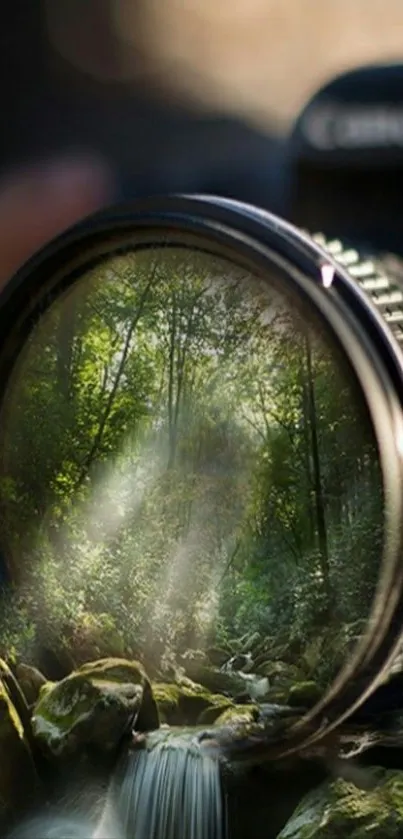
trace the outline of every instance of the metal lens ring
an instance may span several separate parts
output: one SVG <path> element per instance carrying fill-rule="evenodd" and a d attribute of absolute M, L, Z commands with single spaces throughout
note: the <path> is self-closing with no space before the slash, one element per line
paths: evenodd
<path fill-rule="evenodd" d="M 12 637 L 18 648 L 21 613 L 28 614 L 33 656 L 40 648 L 43 629 L 72 638 L 72 658 L 77 661 L 81 619 L 99 625 L 100 614 L 126 656 L 129 650 L 160 674 L 169 662 L 200 682 L 209 675 L 214 692 L 229 694 L 236 703 L 241 693 L 260 703 L 288 702 L 304 682 L 317 690 L 275 752 L 278 757 L 322 737 L 363 701 L 381 677 L 397 648 L 402 604 L 402 518 L 403 396 L 397 290 L 370 302 L 363 290 L 379 289 L 380 279 L 321 239 L 314 241 L 287 223 L 256 208 L 220 198 L 176 196 L 146 201 L 94 217 L 57 239 L 33 259 L 10 281 L 0 300 L 0 463 L 1 547 L 10 579 L 4 590 L 1 643 Z M 197 649 L 204 664 L 197 667 Z"/>

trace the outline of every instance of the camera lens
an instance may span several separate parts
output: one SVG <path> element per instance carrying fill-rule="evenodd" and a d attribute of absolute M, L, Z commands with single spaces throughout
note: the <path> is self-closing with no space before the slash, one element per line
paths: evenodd
<path fill-rule="evenodd" d="M 104 637 L 111 653 L 140 658 L 151 673 L 179 663 L 196 682 L 231 675 L 234 697 L 247 691 L 260 702 L 281 695 L 281 667 L 295 670 L 296 679 L 316 685 L 315 703 L 287 741 L 287 750 L 306 739 L 306 725 L 316 725 L 321 734 L 353 709 L 375 685 L 396 648 L 401 600 L 403 414 L 402 357 L 392 331 L 394 322 L 380 300 L 377 310 L 351 276 L 319 245 L 276 217 L 237 202 L 205 197 L 165 197 L 95 217 L 65 234 L 28 263 L 8 285 L 0 301 L 0 472 L 1 548 L 11 581 L 2 598 L 0 642 L 37 661 L 42 646 L 64 646 L 75 665 L 87 657 L 92 634 Z M 236 666 L 233 659 L 214 666 L 219 650 L 245 652 L 251 667 Z"/>

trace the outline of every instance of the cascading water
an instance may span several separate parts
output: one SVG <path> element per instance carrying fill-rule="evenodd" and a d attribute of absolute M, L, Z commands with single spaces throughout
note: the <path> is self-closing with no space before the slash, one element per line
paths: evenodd
<path fill-rule="evenodd" d="M 147 736 L 143 747 L 129 752 L 125 755 L 117 769 L 111 784 L 103 816 L 93 839 L 159 839 L 225 839 L 225 811 L 221 786 L 219 761 L 204 752 L 199 743 L 194 731 L 161 730 Z"/>

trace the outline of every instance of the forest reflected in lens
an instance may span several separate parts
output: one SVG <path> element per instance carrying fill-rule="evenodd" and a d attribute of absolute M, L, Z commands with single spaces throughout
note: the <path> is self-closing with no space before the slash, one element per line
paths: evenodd
<path fill-rule="evenodd" d="M 71 289 L 50 306 L 33 329 L 11 377 L 1 415 L 1 475 L 2 547 L 18 585 L 3 607 L 2 645 L 40 663 L 43 648 L 56 647 L 76 665 L 105 654 L 141 658 L 150 674 L 183 673 L 215 694 L 260 701 L 310 703 L 337 673 L 365 627 L 378 579 L 383 539 L 382 475 L 369 417 L 349 370 L 314 319 L 280 294 L 270 277 L 259 279 L 223 259 L 177 246 L 115 253 L 87 271 Z"/>

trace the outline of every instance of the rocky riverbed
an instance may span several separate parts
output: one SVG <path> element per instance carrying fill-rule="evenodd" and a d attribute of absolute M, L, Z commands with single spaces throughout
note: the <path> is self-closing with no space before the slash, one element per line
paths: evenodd
<path fill-rule="evenodd" d="M 0 824 L 2 836 L 37 811 L 54 806 L 77 813 L 92 812 L 96 821 L 116 762 L 125 750 L 137 748 L 158 730 L 167 737 L 183 728 L 194 730 L 198 740 L 217 745 L 226 800 L 229 839 L 240 839 L 252 835 L 257 839 L 295 839 L 378 836 L 386 839 L 403 836 L 403 714 L 398 707 L 377 710 L 346 723 L 331 746 L 278 761 L 266 758 L 263 750 L 258 760 L 246 761 L 238 744 L 254 739 L 273 740 L 315 702 L 319 689 L 304 670 L 295 665 L 256 654 L 252 648 L 243 652 L 213 650 L 186 655 L 178 666 L 167 672 L 149 675 L 141 662 L 120 658 L 104 658 L 81 664 L 60 680 L 22 662 L 0 661 Z M 401 677 L 399 669 L 392 676 L 394 696 Z"/>

